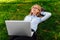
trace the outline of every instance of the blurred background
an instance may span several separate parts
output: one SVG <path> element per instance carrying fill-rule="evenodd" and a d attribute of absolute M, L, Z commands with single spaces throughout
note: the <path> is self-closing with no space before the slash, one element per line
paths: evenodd
<path fill-rule="evenodd" d="M 40 0 L 0 0 L 0 40 L 8 40 L 8 36 L 9 38 L 7 31 L 5 23 L 5 20 L 23 20 L 25 16 L 29 14 L 31 6 L 35 4 L 38 4 L 42 6 L 45 10 L 46 11 L 53 13 L 52 14 L 51 18 L 50 18 L 44 22 L 43 22 L 38 25 L 37 36 L 37 40 L 60 40 L 60 1 L 58 0 L 42 0 L 44 1 Z"/>

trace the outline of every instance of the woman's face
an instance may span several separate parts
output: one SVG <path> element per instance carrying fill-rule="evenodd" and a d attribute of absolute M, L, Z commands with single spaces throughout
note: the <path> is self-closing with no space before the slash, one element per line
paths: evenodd
<path fill-rule="evenodd" d="M 32 7 L 31 12 L 34 14 L 32 15 L 36 15 L 40 14 L 40 11 L 39 6 L 36 5 Z"/>

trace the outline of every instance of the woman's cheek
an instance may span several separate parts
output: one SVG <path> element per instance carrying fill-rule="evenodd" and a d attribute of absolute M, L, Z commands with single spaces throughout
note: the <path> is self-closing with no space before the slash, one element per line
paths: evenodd
<path fill-rule="evenodd" d="M 36 12 L 39 12 L 39 10 L 36 10 Z"/>

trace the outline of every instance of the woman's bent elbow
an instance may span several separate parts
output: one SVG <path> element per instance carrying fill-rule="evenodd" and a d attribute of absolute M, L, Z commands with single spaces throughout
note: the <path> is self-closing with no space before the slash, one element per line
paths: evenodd
<path fill-rule="evenodd" d="M 47 14 L 50 16 L 53 14 L 49 13 Z"/>

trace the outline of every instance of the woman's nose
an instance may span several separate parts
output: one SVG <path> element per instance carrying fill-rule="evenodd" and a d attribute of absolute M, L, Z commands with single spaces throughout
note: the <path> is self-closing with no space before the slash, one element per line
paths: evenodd
<path fill-rule="evenodd" d="M 35 10 L 34 9 L 34 11 L 35 11 Z"/>

